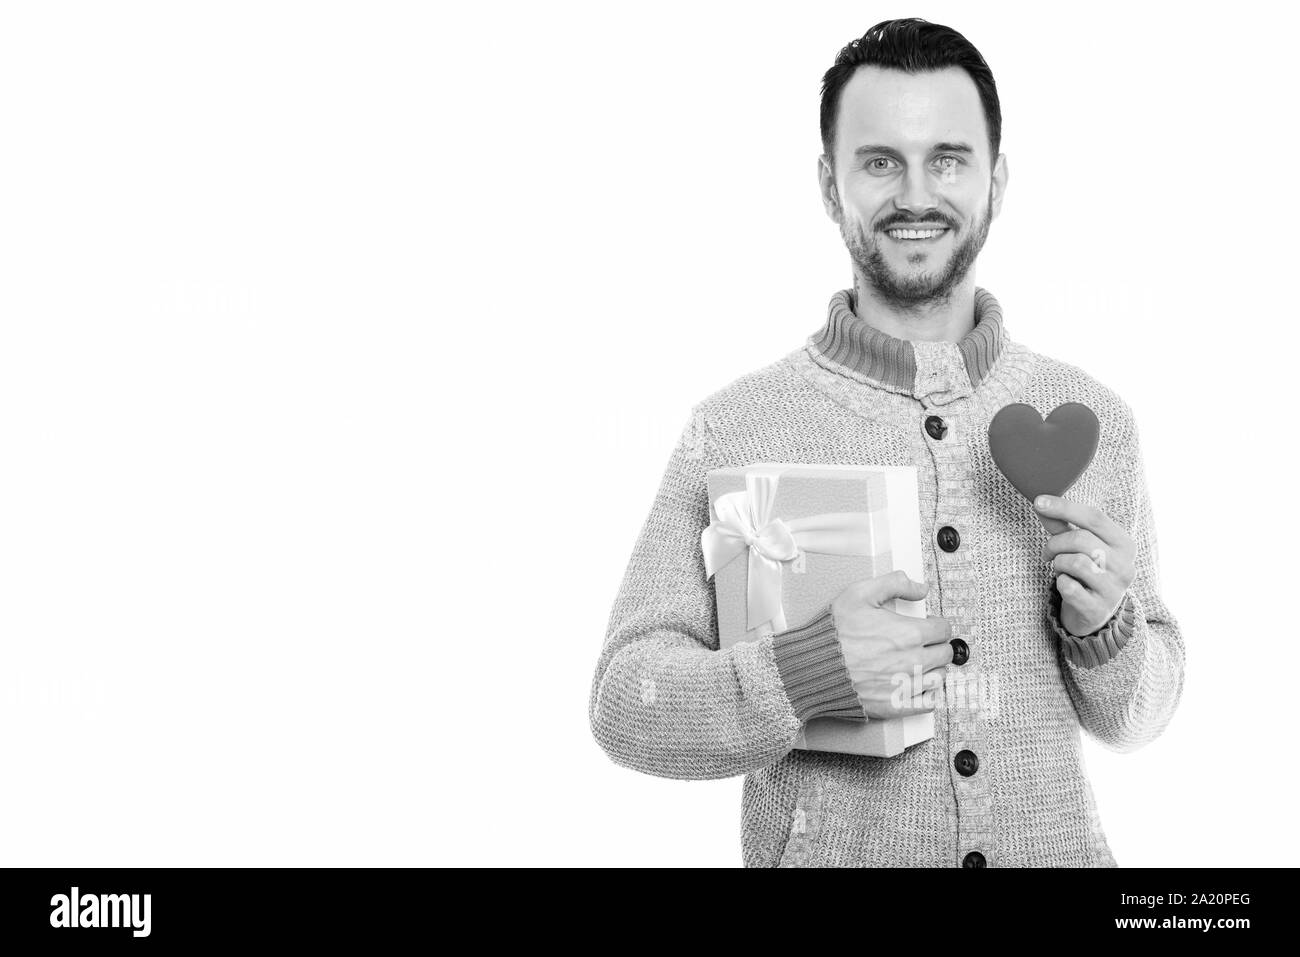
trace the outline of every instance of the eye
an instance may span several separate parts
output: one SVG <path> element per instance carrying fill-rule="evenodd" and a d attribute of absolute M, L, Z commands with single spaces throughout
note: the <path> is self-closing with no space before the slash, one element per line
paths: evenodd
<path fill-rule="evenodd" d="M 883 172 L 888 170 L 893 162 L 890 158 L 882 156 L 877 156 L 868 161 L 866 169 L 875 172 Z"/>
<path fill-rule="evenodd" d="M 945 170 L 954 169 L 964 163 L 960 158 L 952 154 L 945 154 L 938 157 L 936 161 L 941 170 Z"/>

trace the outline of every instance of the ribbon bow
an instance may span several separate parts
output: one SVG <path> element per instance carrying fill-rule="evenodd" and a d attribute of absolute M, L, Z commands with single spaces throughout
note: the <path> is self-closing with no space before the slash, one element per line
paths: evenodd
<path fill-rule="evenodd" d="M 747 550 L 748 554 L 747 603 L 747 630 L 770 627 L 773 633 L 787 628 L 782 602 L 783 563 L 795 558 L 801 552 L 843 555 L 873 555 L 874 537 L 870 512 L 825 513 L 786 521 L 773 515 L 780 474 L 786 470 L 755 467 L 746 472 L 746 490 L 724 494 L 713 503 L 713 519 L 700 535 L 707 579 Z"/>

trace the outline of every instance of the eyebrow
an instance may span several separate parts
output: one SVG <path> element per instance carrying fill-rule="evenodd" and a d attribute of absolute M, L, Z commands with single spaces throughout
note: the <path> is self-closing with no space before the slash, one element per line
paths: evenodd
<path fill-rule="evenodd" d="M 969 144 L 962 142 L 941 142 L 936 144 L 931 148 L 931 152 L 951 152 L 969 154 L 974 154 L 975 150 Z M 860 156 L 872 153 L 878 153 L 901 158 L 901 153 L 889 146 L 869 144 L 857 147 L 854 156 Z"/>

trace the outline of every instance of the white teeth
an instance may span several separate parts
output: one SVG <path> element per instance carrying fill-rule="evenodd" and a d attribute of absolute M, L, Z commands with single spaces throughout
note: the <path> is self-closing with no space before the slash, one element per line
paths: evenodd
<path fill-rule="evenodd" d="M 904 229 L 893 229 L 886 232 L 894 239 L 927 239 L 937 237 L 946 230 L 940 229 L 928 229 L 924 230 Z"/>

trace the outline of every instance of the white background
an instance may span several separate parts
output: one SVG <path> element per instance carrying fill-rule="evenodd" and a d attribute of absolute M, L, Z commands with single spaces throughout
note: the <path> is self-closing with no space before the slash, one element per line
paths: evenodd
<path fill-rule="evenodd" d="M 656 780 L 612 765 L 586 725 L 590 683 L 615 592 L 672 446 L 695 401 L 801 344 L 822 322 L 829 294 L 851 282 L 846 253 L 816 194 L 818 83 L 839 48 L 881 18 L 917 15 L 961 29 L 991 63 L 1002 95 L 1010 186 L 977 272 L 1001 302 L 1013 338 L 1082 367 L 1125 397 L 1138 413 L 1161 550 L 1163 595 L 1182 626 L 1188 651 L 1185 699 L 1164 737 L 1132 755 L 1086 752 L 1104 826 L 1121 865 L 1283 865 L 1296 863 L 1293 669 L 1296 209 L 1292 31 L 1280 4 L 1042 6 L 934 3 L 894 9 L 852 3 L 456 4 L 7 4 L 0 12 L 0 626 L 0 844 L 5 864 L 44 866 L 298 864 L 739 865 L 740 783 Z"/>

